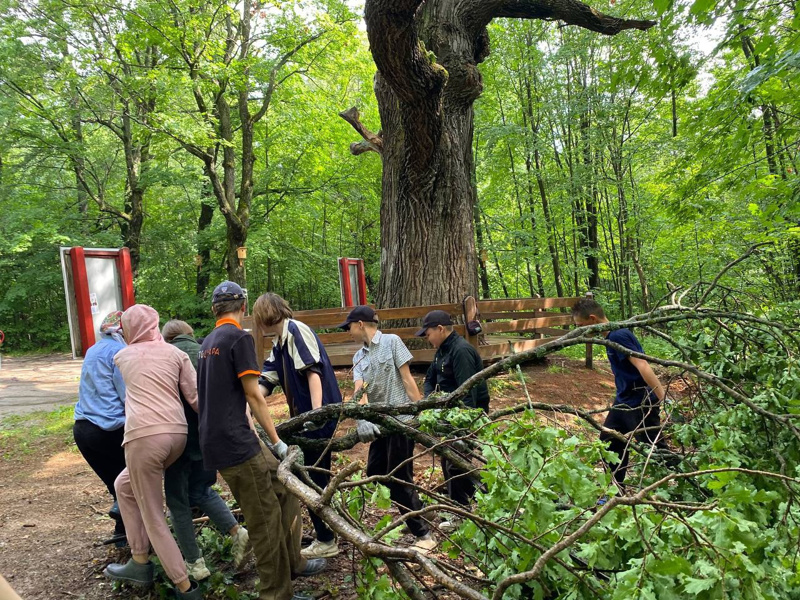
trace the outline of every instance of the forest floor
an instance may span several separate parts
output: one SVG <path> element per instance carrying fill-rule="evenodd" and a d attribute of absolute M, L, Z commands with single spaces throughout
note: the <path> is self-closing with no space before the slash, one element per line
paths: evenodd
<path fill-rule="evenodd" d="M 51 412 L 5 418 L 0 424 L 0 556 L 0 572 L 25 600 L 49 600 L 75 598 L 90 600 L 110 599 L 159 598 L 157 590 L 140 595 L 128 588 L 116 590 L 101 573 L 106 564 L 126 557 L 126 552 L 97 544 L 112 533 L 112 522 L 105 514 L 110 505 L 110 498 L 101 483 L 74 447 L 71 432 L 72 415 L 70 405 Z M 529 365 L 523 370 L 531 400 L 587 408 L 603 408 L 613 397 L 614 382 L 606 362 L 596 362 L 594 370 L 586 370 L 580 361 L 551 355 L 543 364 Z M 320 593 L 319 597 L 350 599 L 358 597 L 355 585 L 360 562 L 349 543 L 340 543 L 342 553 L 332 561 L 327 571 L 316 578 L 297 581 L 296 588 Z M 222 570 L 231 590 L 225 596 L 211 595 L 207 598 L 252 598 L 255 574 L 252 560 L 242 574 L 234 574 L 231 567 L 212 554 L 209 560 L 212 570 Z M 500 375 L 490 383 L 492 410 L 525 402 L 524 390 L 516 373 Z M 270 398 L 270 408 L 277 421 L 288 417 L 283 396 Z M 365 460 L 368 446 L 361 444 L 344 454 L 348 460 Z M 338 374 L 345 396 L 352 395 L 352 384 L 346 381 L 347 371 L 341 370 Z M 431 462 L 427 462 L 416 469 L 419 478 Z M 312 531 L 306 514 L 304 526 L 306 534 Z M 223 482 L 223 497 L 230 498 Z M 420 382 L 424 374 L 416 371 L 415 375 Z M 410 544 L 413 540 L 407 536 L 401 541 Z M 355 424 L 345 422 L 345 431 Z"/>

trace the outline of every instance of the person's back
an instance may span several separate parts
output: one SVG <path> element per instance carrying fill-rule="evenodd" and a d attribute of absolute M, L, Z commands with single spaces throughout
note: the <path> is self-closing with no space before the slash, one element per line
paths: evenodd
<path fill-rule="evenodd" d="M 250 363 L 250 354 L 253 350 L 252 336 L 241 329 L 238 323 L 222 320 L 217 322 L 217 326 L 204 340 L 199 352 L 198 375 L 200 444 L 203 454 L 204 464 L 207 469 L 221 470 L 247 461 L 260 452 L 259 440 L 246 415 L 247 401 L 239 378 L 248 374 L 256 376 L 260 373 Z"/>
<path fill-rule="evenodd" d="M 326 560 L 307 561 L 300 554 L 301 520 L 299 503 L 277 478 L 278 459 L 262 445 L 251 426 L 246 411 L 248 406 L 270 440 L 272 450 L 283 459 L 289 449 L 278 437 L 267 405 L 258 385 L 259 370 L 253 337 L 240 327 L 246 308 L 246 301 L 243 289 L 235 282 L 225 281 L 216 287 L 212 295 L 212 310 L 217 318 L 216 327 L 204 340 L 199 355 L 198 375 L 201 449 L 206 468 L 217 468 L 239 504 L 247 524 L 259 575 L 259 599 L 287 600 L 292 597 L 292 577 L 314 575 L 325 568 Z M 294 594 L 295 599 L 308 599 L 306 595 Z"/>
<path fill-rule="evenodd" d="M 248 531 L 239 525 L 227 505 L 211 487 L 217 480 L 217 471 L 204 469 L 200 446 L 197 413 L 184 401 L 184 410 L 187 422 L 188 432 L 186 447 L 181 457 L 166 470 L 164 480 L 167 507 L 170 512 L 173 529 L 185 560 L 190 577 L 199 581 L 211 575 L 197 543 L 193 521 L 192 508 L 196 506 L 207 516 L 221 534 L 231 534 L 234 568 L 238 569 L 246 557 L 249 544 Z M 162 329 L 164 340 L 187 354 L 196 368 L 201 347 L 194 337 L 192 327 L 184 321 L 174 319 L 167 322 Z"/>
<path fill-rule="evenodd" d="M 196 390 L 195 371 L 185 353 L 165 342 L 158 329 L 158 315 L 152 308 L 137 304 L 126 312 L 125 335 L 129 345 L 115 355 L 115 362 L 122 373 L 126 384 L 126 420 L 125 442 L 145 436 L 162 433 L 187 433 L 187 426 L 179 389 L 191 389 L 193 393 L 186 399 L 191 404 L 196 403 Z"/>
<path fill-rule="evenodd" d="M 113 360 L 116 353 L 125 348 L 124 344 L 110 337 L 101 336 L 97 341 L 85 354 L 81 372 L 78 401 L 75 405 L 74 420 L 85 419 L 107 431 L 115 430 L 124 425 L 125 419 L 124 401 L 125 389 L 123 378 L 116 368 Z"/>
<path fill-rule="evenodd" d="M 125 384 L 121 373 L 114 363 L 114 355 L 125 347 L 121 334 L 121 311 L 113 311 L 105 317 L 99 329 L 97 342 L 87 350 L 82 365 L 78 399 L 74 411 L 73 435 L 77 447 L 89 465 L 102 481 L 115 501 L 107 514 L 115 520 L 114 539 L 118 547 L 125 545 L 125 531 L 117 502 L 114 482 L 126 465 L 122 446 L 125 420 Z"/>
<path fill-rule="evenodd" d="M 647 384 L 639 371 L 629 359 L 626 354 L 614 348 L 607 346 L 606 352 L 615 380 L 616 392 L 615 403 L 621 403 L 633 407 L 638 407 L 652 390 Z M 630 329 L 624 328 L 609 332 L 606 339 L 636 352 L 643 353 L 643 349 L 638 339 Z"/>

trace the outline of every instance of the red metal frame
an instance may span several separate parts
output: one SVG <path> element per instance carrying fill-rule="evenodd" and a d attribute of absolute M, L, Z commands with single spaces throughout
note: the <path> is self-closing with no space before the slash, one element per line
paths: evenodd
<path fill-rule="evenodd" d="M 89 297 L 88 279 L 85 260 L 86 256 L 83 247 L 74 247 L 69 250 L 69 254 L 72 268 L 73 288 L 75 293 L 76 309 L 78 316 L 82 353 L 84 354 L 96 341 Z"/>
<path fill-rule="evenodd" d="M 367 304 L 367 293 L 364 264 L 363 259 L 339 258 L 339 266 L 341 277 L 343 284 L 343 292 L 346 307 L 351 307 L 357 305 L 363 305 Z M 356 302 L 352 296 L 349 267 L 355 265 L 358 279 L 357 285 L 359 297 Z"/>
<path fill-rule="evenodd" d="M 129 248 L 122 247 L 120 250 L 116 259 L 120 279 L 122 300 L 123 310 L 126 310 L 135 304 L 135 297 L 133 285 L 133 278 Z"/>
<path fill-rule="evenodd" d="M 103 250 L 85 249 L 81 247 L 71 247 L 68 252 L 72 268 L 73 286 L 75 292 L 76 308 L 78 315 L 82 354 L 84 354 L 96 341 L 89 295 L 88 279 L 85 258 L 106 258 L 115 260 L 120 280 L 123 311 L 135 304 L 130 252 L 128 248 L 122 248 L 118 250 Z"/>

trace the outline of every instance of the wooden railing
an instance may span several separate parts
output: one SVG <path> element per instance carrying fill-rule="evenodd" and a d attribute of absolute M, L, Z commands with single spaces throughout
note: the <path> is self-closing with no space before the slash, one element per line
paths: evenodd
<path fill-rule="evenodd" d="M 574 297 L 564 298 L 523 298 L 496 300 L 481 300 L 476 302 L 483 331 L 479 336 L 468 336 L 464 323 L 466 318 L 462 304 L 446 304 L 398 308 L 376 309 L 381 322 L 415 320 L 421 324 L 423 316 L 432 310 L 442 310 L 448 312 L 456 323 L 455 330 L 475 346 L 486 362 L 531 349 L 563 335 L 572 322 L 569 310 L 580 298 Z M 360 346 L 353 341 L 348 332 L 334 330 L 347 316 L 351 308 L 332 308 L 316 310 L 294 311 L 294 318 L 308 325 L 317 332 L 335 367 L 352 366 L 352 356 Z M 390 328 L 381 327 L 382 332 L 396 334 L 405 341 L 413 339 L 418 341 L 410 345 L 414 364 L 432 363 L 435 351 L 424 339 L 413 337 L 420 325 Z M 256 347 L 259 357 L 265 357 L 271 345 L 271 338 L 255 336 Z M 246 317 L 243 324 L 245 328 L 254 331 L 252 317 Z M 591 348 L 587 348 L 587 366 L 591 366 Z"/>

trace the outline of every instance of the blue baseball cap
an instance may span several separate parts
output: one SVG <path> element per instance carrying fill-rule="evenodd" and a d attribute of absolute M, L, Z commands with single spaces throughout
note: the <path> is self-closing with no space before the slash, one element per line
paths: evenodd
<path fill-rule="evenodd" d="M 214 288 L 212 299 L 212 304 L 234 300 L 245 299 L 245 295 L 244 291 L 237 283 L 230 281 L 224 281 Z"/>

